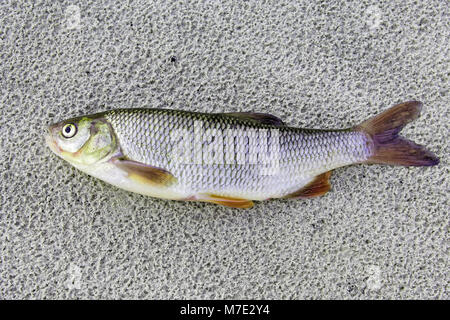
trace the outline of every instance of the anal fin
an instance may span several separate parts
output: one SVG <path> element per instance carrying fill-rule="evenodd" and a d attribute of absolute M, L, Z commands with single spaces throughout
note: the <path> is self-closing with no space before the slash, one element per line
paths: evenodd
<path fill-rule="evenodd" d="M 328 171 L 315 177 L 313 181 L 308 184 L 300 189 L 294 192 L 283 197 L 288 199 L 295 198 L 309 198 L 321 196 L 327 193 L 331 189 L 331 185 L 329 181 L 330 176 L 332 171 Z"/>
<path fill-rule="evenodd" d="M 200 194 L 195 196 L 192 200 L 193 200 L 212 203 L 218 204 L 229 207 L 236 208 L 247 209 L 253 207 L 254 204 L 253 201 L 246 199 L 236 198 L 217 195 L 211 194 Z"/>

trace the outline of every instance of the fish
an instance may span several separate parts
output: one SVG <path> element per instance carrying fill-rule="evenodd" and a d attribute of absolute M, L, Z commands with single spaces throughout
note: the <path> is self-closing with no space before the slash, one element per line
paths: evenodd
<path fill-rule="evenodd" d="M 404 126 L 419 117 L 423 104 L 418 101 L 408 101 L 394 106 L 378 115 L 352 127 L 343 129 L 310 129 L 291 127 L 274 115 L 252 112 L 206 113 L 168 109 L 142 108 L 123 108 L 69 119 L 50 125 L 45 137 L 47 145 L 58 156 L 85 173 L 120 188 L 133 192 L 163 199 L 207 202 L 234 208 L 251 208 L 255 201 L 274 199 L 306 199 L 325 195 L 331 188 L 329 180 L 333 169 L 354 164 L 375 164 L 409 166 L 433 166 L 439 164 L 439 158 L 424 147 L 399 135 Z"/>

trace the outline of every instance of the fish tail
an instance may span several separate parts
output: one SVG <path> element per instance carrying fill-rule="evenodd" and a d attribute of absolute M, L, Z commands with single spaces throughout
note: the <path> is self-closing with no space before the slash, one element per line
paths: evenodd
<path fill-rule="evenodd" d="M 362 123 L 353 129 L 365 132 L 370 138 L 373 145 L 371 156 L 367 159 L 366 163 L 395 165 L 410 166 L 433 166 L 439 164 L 439 159 L 431 152 L 423 146 L 417 144 L 412 141 L 400 136 L 400 132 L 406 124 L 418 118 L 422 107 L 422 103 L 417 101 L 410 101 L 396 105 L 380 114 Z"/>

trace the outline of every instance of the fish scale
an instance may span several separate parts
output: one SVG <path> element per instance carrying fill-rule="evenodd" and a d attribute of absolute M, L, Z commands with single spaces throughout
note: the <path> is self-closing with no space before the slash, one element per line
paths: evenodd
<path fill-rule="evenodd" d="M 208 114 L 174 110 L 150 109 L 120 109 L 105 113 L 105 117 L 110 123 L 120 144 L 122 153 L 129 159 L 167 170 L 177 178 L 177 183 L 170 187 L 175 192 L 183 193 L 187 196 L 198 193 L 219 193 L 224 196 L 247 197 L 254 200 L 281 197 L 293 192 L 306 184 L 319 174 L 341 166 L 364 161 L 371 155 L 364 133 L 347 130 L 332 131 L 326 130 L 309 130 L 264 124 L 227 115 Z M 190 137 L 191 143 L 190 152 L 200 151 L 204 158 L 199 159 L 195 155 L 190 157 L 188 163 L 180 163 L 173 160 L 177 145 L 172 142 L 182 135 Z M 277 145 L 279 153 L 274 164 L 269 160 L 262 162 L 258 148 L 266 143 L 269 151 Z M 213 158 L 217 151 L 219 159 L 226 159 L 225 148 L 235 151 L 231 158 L 243 157 L 247 160 L 243 163 L 235 160 L 231 163 L 211 163 L 204 160 Z M 226 137 L 229 130 L 233 130 L 233 142 L 221 140 L 221 148 L 217 136 Z M 201 140 L 192 143 L 196 138 Z M 209 130 L 215 130 L 215 135 Z M 267 136 L 262 135 L 265 130 Z"/>

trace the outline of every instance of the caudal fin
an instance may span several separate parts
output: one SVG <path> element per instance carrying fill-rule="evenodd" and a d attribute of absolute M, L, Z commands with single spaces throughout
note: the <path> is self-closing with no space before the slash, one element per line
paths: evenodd
<path fill-rule="evenodd" d="M 406 124 L 418 118 L 422 107 L 422 103 L 417 101 L 410 101 L 396 105 L 377 116 L 366 121 L 359 125 L 354 129 L 363 131 L 369 135 L 373 143 L 373 155 L 365 162 L 370 163 L 395 165 L 412 166 L 431 166 L 439 164 L 439 159 L 431 152 L 424 147 L 398 135 Z"/>

